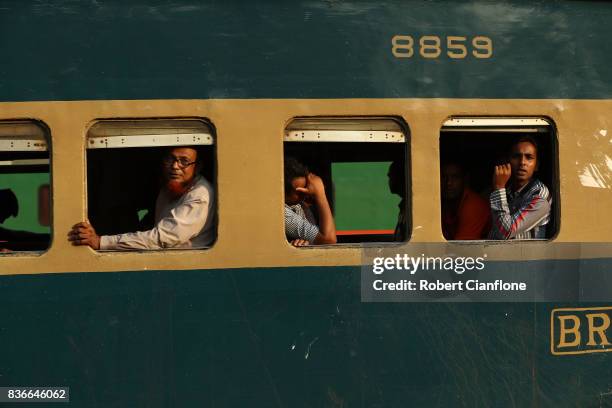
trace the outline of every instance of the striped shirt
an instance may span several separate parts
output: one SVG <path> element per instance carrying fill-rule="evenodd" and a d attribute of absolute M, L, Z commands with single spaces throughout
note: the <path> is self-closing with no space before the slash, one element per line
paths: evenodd
<path fill-rule="evenodd" d="M 302 239 L 313 243 L 319 233 L 319 229 L 312 213 L 309 208 L 299 204 L 289 206 L 285 203 L 285 210 L 284 215 L 286 236 L 289 241 L 292 241 L 296 239 Z"/>
<path fill-rule="evenodd" d="M 549 222 L 552 203 L 552 198 L 547 187 L 540 180 L 533 179 L 526 185 L 515 193 L 504 188 L 494 190 L 490 196 L 492 224 L 488 239 L 506 240 L 511 239 L 546 239 L 546 227 Z"/>

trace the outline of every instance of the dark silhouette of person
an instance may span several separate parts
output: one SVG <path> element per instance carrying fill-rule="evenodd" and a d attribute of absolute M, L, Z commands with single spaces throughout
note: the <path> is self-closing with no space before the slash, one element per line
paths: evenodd
<path fill-rule="evenodd" d="M 396 160 L 391 163 L 387 174 L 390 192 L 401 197 L 401 201 L 398 205 L 399 209 L 397 223 L 394 232 L 394 241 L 404 241 L 406 237 L 406 191 L 405 172 L 402 160 Z"/>
<path fill-rule="evenodd" d="M 41 234 L 25 231 L 18 231 L 2 227 L 0 227 L 0 252 L 4 252 L 34 250 L 41 250 L 47 248 L 49 241 L 49 234 Z M 19 213 L 19 207 L 18 200 L 14 192 L 10 189 L 2 189 L 0 192 L 0 224 L 3 224 L 9 217 L 16 217 Z"/>
<path fill-rule="evenodd" d="M 0 192 L 0 224 L 4 223 L 6 219 L 17 216 L 19 211 L 19 207 L 17 197 L 11 189 L 2 189 Z"/>

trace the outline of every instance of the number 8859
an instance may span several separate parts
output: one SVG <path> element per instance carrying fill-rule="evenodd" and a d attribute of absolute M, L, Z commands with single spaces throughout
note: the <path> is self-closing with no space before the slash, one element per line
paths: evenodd
<path fill-rule="evenodd" d="M 442 53 L 444 48 L 448 57 L 452 59 L 463 59 L 468 57 L 469 53 L 467 43 L 468 39 L 464 36 L 447 36 L 445 45 L 443 48 L 441 38 L 437 36 L 424 36 L 420 37 L 417 46 L 412 36 L 406 35 L 395 35 L 392 39 L 392 54 L 397 58 L 411 58 L 415 53 L 415 47 L 418 48 L 418 53 L 422 58 L 431 59 L 439 58 Z M 476 36 L 471 39 L 470 48 L 471 53 L 475 58 L 484 59 L 491 58 L 493 54 L 493 43 L 491 38 L 484 36 Z"/>

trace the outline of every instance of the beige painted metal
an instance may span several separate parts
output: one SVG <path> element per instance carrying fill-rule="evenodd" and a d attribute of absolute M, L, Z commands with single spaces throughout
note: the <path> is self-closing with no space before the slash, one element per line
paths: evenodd
<path fill-rule="evenodd" d="M 439 138 L 441 126 L 452 116 L 533 116 L 550 118 L 558 132 L 561 210 L 560 232 L 553 242 L 497 242 L 456 244 L 461 251 L 476 254 L 486 253 L 489 260 L 541 259 L 548 257 L 566 258 L 611 256 L 606 246 L 601 250 L 577 246 L 568 250 L 564 242 L 607 242 L 612 232 L 612 187 L 609 183 L 612 167 L 609 163 L 612 152 L 612 101 L 562 100 L 345 99 L 339 100 L 184 100 L 33 102 L 0 104 L 0 119 L 33 118 L 44 122 L 51 131 L 53 216 L 52 221 L 53 239 L 50 249 L 43 254 L 15 254 L 0 256 L 0 274 L 48 273 L 164 269 L 198 269 L 285 266 L 361 265 L 362 249 L 358 246 L 313 247 L 301 250 L 291 247 L 284 238 L 282 163 L 284 130 L 293 118 L 308 116 L 397 116 L 409 125 L 411 137 L 412 217 L 413 229 L 411 242 L 396 246 L 398 252 L 434 255 L 448 247 L 441 234 L 439 190 Z M 85 154 L 88 130 L 98 118 L 135 118 L 184 117 L 208 119 L 216 130 L 218 180 L 219 234 L 215 246 L 208 250 L 97 253 L 86 247 L 72 247 L 65 238 L 72 225 L 87 218 Z"/>

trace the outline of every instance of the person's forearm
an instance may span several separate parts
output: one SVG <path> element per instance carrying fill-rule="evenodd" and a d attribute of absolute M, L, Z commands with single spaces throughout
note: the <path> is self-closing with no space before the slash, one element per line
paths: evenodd
<path fill-rule="evenodd" d="M 145 231 L 140 231 L 100 237 L 100 250 L 139 250 L 162 249 L 164 248 L 160 242 L 158 230 L 155 228 Z"/>
<path fill-rule="evenodd" d="M 315 204 L 317 209 L 319 221 L 319 233 L 314 243 L 317 244 L 334 244 L 337 242 L 336 233 L 336 229 L 332 213 L 327 199 L 324 195 L 320 197 L 316 197 Z"/>
<path fill-rule="evenodd" d="M 505 197 L 505 190 L 495 190 L 491 195 L 492 227 L 492 239 L 513 239 L 518 235 L 531 229 L 547 217 L 550 212 L 550 205 L 546 200 L 539 196 L 534 196 L 531 201 L 513 213 L 511 213 Z"/>
<path fill-rule="evenodd" d="M 490 196 L 490 206 L 492 221 L 490 239 L 499 239 L 503 240 L 511 238 L 511 228 L 512 222 L 509 209 L 506 198 L 506 192 L 504 187 L 493 191 Z"/>

